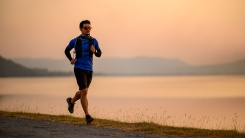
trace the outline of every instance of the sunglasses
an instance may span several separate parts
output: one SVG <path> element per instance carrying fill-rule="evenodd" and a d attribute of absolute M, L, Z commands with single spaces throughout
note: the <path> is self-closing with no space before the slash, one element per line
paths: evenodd
<path fill-rule="evenodd" d="M 82 27 L 86 30 L 91 30 L 93 28 L 91 27 Z"/>

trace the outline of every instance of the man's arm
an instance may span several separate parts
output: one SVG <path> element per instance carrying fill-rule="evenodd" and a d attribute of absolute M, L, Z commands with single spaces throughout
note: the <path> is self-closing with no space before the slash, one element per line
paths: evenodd
<path fill-rule="evenodd" d="M 99 48 L 97 51 L 96 49 L 95 56 L 97 57 L 101 57 L 102 52 L 101 51 Z"/>
<path fill-rule="evenodd" d="M 71 48 L 70 50 L 68 47 L 66 47 L 65 52 L 66 57 L 69 59 L 70 62 L 72 59 L 70 52 Z"/>
<path fill-rule="evenodd" d="M 94 45 L 93 50 L 92 50 L 96 57 L 101 57 L 102 53 L 102 52 L 99 46 L 98 42 L 94 37 Z"/>
<path fill-rule="evenodd" d="M 91 46 L 90 51 L 94 54 L 95 54 L 96 57 L 100 57 L 102 53 L 100 49 L 98 49 L 96 50 L 94 46 Z"/>

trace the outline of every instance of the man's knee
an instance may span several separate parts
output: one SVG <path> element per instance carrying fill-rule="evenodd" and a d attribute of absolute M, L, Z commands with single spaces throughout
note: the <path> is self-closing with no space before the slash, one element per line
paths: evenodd
<path fill-rule="evenodd" d="M 86 96 L 88 91 L 88 89 L 86 88 L 82 90 L 80 90 L 80 95 L 82 96 Z"/>

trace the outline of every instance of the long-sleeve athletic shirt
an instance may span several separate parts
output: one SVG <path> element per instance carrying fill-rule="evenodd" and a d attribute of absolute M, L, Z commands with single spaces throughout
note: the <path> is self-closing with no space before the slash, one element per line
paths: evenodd
<path fill-rule="evenodd" d="M 74 68 L 77 68 L 85 70 L 93 71 L 93 56 L 90 55 L 90 51 L 89 40 L 87 39 L 82 39 L 81 44 L 82 42 L 82 48 L 81 55 L 82 55 L 81 57 L 77 57 L 75 58 L 76 62 L 75 63 Z M 72 59 L 70 52 L 73 48 L 75 52 L 76 50 L 76 39 L 78 38 L 75 38 L 71 40 L 65 50 L 66 57 L 71 61 Z M 93 40 L 94 46 L 96 50 L 95 55 L 96 57 L 100 57 L 102 53 L 99 46 L 98 42 L 94 37 Z"/>

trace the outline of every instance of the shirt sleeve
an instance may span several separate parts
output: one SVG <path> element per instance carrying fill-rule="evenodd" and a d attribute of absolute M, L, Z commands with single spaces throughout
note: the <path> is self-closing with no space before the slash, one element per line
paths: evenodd
<path fill-rule="evenodd" d="M 100 49 L 98 41 L 94 38 L 94 45 L 96 50 Z"/>
<path fill-rule="evenodd" d="M 95 38 L 94 40 L 94 45 L 96 50 L 95 55 L 97 57 L 101 57 L 102 52 L 100 48 L 97 40 Z"/>
<path fill-rule="evenodd" d="M 72 58 L 70 52 L 71 49 L 74 48 L 75 43 L 74 39 L 72 40 L 71 40 L 67 47 L 66 46 L 65 53 L 66 56 L 71 62 Z"/>
<path fill-rule="evenodd" d="M 75 38 L 73 39 L 69 42 L 69 43 L 67 47 L 70 49 L 74 48 L 76 40 Z"/>

